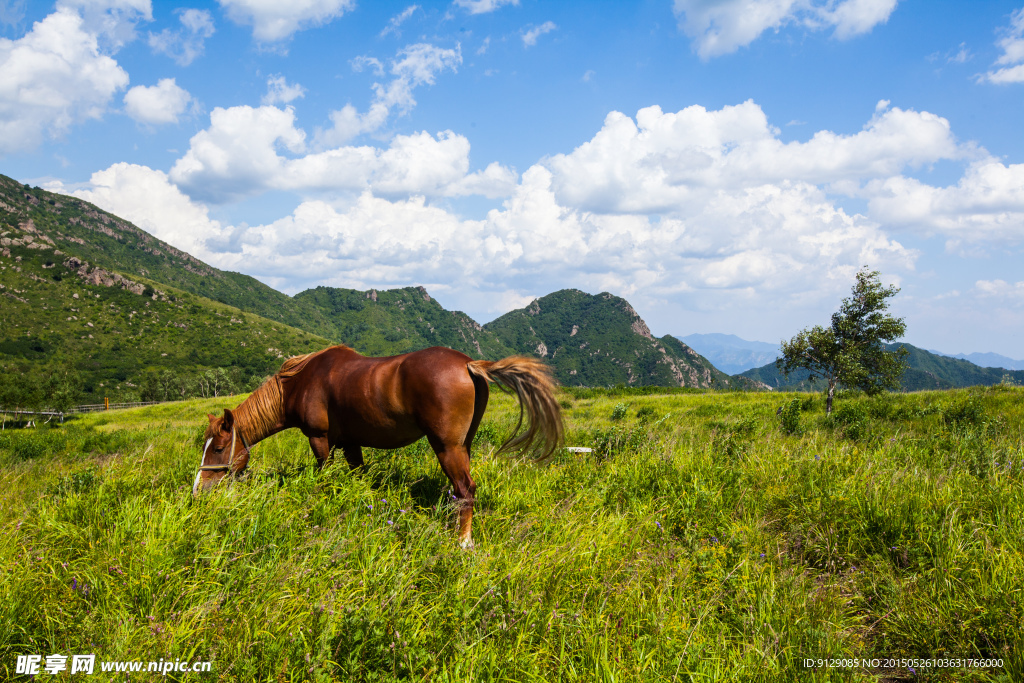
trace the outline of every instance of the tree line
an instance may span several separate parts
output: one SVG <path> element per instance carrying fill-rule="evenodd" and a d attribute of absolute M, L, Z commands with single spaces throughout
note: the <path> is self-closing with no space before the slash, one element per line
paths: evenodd
<path fill-rule="evenodd" d="M 96 402 L 107 398 L 115 402 L 173 401 L 194 398 L 211 398 L 249 392 L 259 386 L 266 377 L 237 366 L 228 368 L 214 368 L 186 370 L 163 369 L 146 372 L 137 385 L 127 381 L 108 387 L 94 387 L 91 393 L 85 391 L 85 381 L 76 370 L 55 369 L 34 373 L 20 373 L 7 368 L 0 374 L 0 408 L 9 412 L 22 411 L 38 412 L 42 411 L 65 412 L 85 402 Z"/>

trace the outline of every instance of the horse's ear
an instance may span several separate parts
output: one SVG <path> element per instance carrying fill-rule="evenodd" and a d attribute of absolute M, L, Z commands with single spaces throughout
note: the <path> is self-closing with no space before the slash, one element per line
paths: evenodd
<path fill-rule="evenodd" d="M 210 423 L 214 422 L 217 418 L 218 417 L 212 414 L 213 413 L 208 413 L 208 419 Z"/>
<path fill-rule="evenodd" d="M 228 409 L 224 410 L 223 420 L 221 425 L 221 429 L 226 432 L 230 432 L 233 428 L 233 413 Z"/>

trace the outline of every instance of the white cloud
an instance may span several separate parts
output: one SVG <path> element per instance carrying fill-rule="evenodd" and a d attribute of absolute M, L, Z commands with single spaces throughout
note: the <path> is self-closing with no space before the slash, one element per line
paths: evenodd
<path fill-rule="evenodd" d="M 186 90 L 177 85 L 174 78 L 166 78 L 160 80 L 156 86 L 136 86 L 130 89 L 124 97 L 125 109 L 129 116 L 140 123 L 155 124 L 176 123 L 180 115 L 185 111 L 192 98 Z"/>
<path fill-rule="evenodd" d="M 1003 30 L 1003 36 L 997 43 L 1002 50 L 1002 54 L 994 64 L 1003 67 L 994 71 L 990 71 L 980 78 L 998 84 L 1019 83 L 1024 81 L 1024 7 L 1012 13 L 1009 27 Z"/>
<path fill-rule="evenodd" d="M 778 30 L 788 23 L 799 23 L 812 30 L 833 27 L 835 38 L 844 39 L 868 32 L 876 25 L 885 22 L 897 5 L 898 0 L 845 0 L 841 2 L 817 0 L 674 0 L 674 8 L 681 30 L 694 40 L 697 53 L 704 59 L 727 54 L 749 44 L 767 30 Z"/>
<path fill-rule="evenodd" d="M 535 45 L 540 36 L 550 32 L 556 30 L 557 26 L 551 21 L 547 21 L 539 26 L 532 27 L 528 29 L 524 29 L 520 34 L 525 48 Z"/>
<path fill-rule="evenodd" d="M 217 0 L 228 16 L 235 23 L 253 26 L 253 37 L 260 42 L 270 43 L 286 40 L 299 30 L 322 25 L 338 18 L 355 7 L 355 0 L 292 0 L 285 2 L 278 0 Z"/>
<path fill-rule="evenodd" d="M 88 189 L 75 190 L 72 194 L 130 221 L 160 239 L 198 258 L 216 264 L 221 258 L 207 247 L 207 240 L 219 238 L 227 233 L 218 221 L 211 219 L 206 208 L 193 202 L 170 182 L 164 173 L 146 167 L 122 162 L 92 174 Z"/>
<path fill-rule="evenodd" d="M 34 24 L 30 32 L 18 40 L 0 39 L 0 153 L 32 149 L 40 143 L 45 133 L 55 136 L 63 135 L 74 122 L 101 117 L 114 94 L 128 85 L 128 75 L 111 57 L 101 54 L 96 36 L 84 30 L 82 17 L 70 8 L 61 8 Z"/>
<path fill-rule="evenodd" d="M 384 74 L 384 65 L 376 58 L 363 55 L 360 55 L 350 60 L 351 69 L 358 73 L 368 68 L 372 69 L 376 75 L 381 76 Z"/>
<path fill-rule="evenodd" d="M 461 46 L 452 49 L 440 48 L 430 44 L 422 43 L 407 46 L 398 52 L 390 67 L 390 72 L 394 77 L 388 84 L 374 83 L 374 97 L 367 112 L 361 113 L 351 104 L 330 113 L 332 127 L 317 133 L 317 143 L 321 146 L 339 145 L 361 134 L 377 130 L 385 124 L 392 111 L 397 109 L 400 114 L 407 114 L 416 104 L 412 90 L 418 86 L 434 84 L 437 74 L 449 69 L 454 72 L 462 62 Z M 351 61 L 353 68 L 358 71 L 368 65 L 382 67 L 381 63 L 373 58 L 361 56 Z"/>
<path fill-rule="evenodd" d="M 988 158 L 972 163 L 957 184 L 945 187 L 934 187 L 913 178 L 898 176 L 872 181 L 866 185 L 864 193 L 868 198 L 871 215 L 893 227 L 914 229 L 924 233 L 944 235 L 952 240 L 951 246 L 968 243 L 993 241 L 1012 244 L 1024 243 L 1024 164 L 1007 165 L 998 159 Z"/>
<path fill-rule="evenodd" d="M 265 188 L 269 178 L 280 172 L 285 159 L 277 154 L 277 147 L 283 147 L 294 153 L 305 151 L 305 133 L 294 127 L 294 113 L 291 107 L 283 110 L 273 106 L 258 107 L 240 106 L 226 109 L 216 107 L 211 114 L 211 126 L 191 138 L 189 151 L 171 168 L 170 175 L 174 182 L 187 190 L 190 194 L 204 198 L 234 198 L 258 192 Z"/>
<path fill-rule="evenodd" d="M 408 7 L 400 13 L 390 19 L 387 26 L 380 32 L 379 37 L 383 37 L 390 33 L 394 33 L 396 36 L 400 35 L 400 27 L 405 21 L 409 19 L 412 15 L 420 6 L 415 4 Z"/>
<path fill-rule="evenodd" d="M 947 63 L 963 64 L 971 60 L 974 56 L 967 47 L 965 43 L 961 43 L 956 53 L 947 56 Z"/>
<path fill-rule="evenodd" d="M 847 0 L 834 7 L 826 6 L 819 11 L 822 18 L 826 23 L 835 27 L 835 36 L 840 40 L 849 38 L 869 32 L 878 24 L 886 23 L 889 17 L 896 7 L 899 0 Z"/>
<path fill-rule="evenodd" d="M 83 19 L 83 30 L 96 36 L 100 39 L 102 47 L 114 53 L 124 45 L 134 40 L 136 36 L 135 27 L 141 21 L 152 21 L 151 0 L 57 0 L 57 10 L 67 9 L 78 13 Z"/>
<path fill-rule="evenodd" d="M 421 194 L 432 196 L 457 196 L 476 194 L 492 197 L 507 195 L 515 185 L 516 173 L 495 163 L 475 173 L 469 173 L 469 140 L 448 130 L 433 137 L 426 132 L 395 136 L 387 148 L 342 146 L 307 154 L 305 132 L 295 127 L 294 111 L 266 105 L 258 108 L 243 106 L 226 109 L 217 108 L 211 113 L 211 127 L 193 136 L 189 151 L 176 162 L 170 173 L 172 180 L 194 197 L 210 201 L 225 201 L 272 189 L 302 192 L 328 190 L 352 194 L 372 189 L 376 194 L 390 196 Z"/>
<path fill-rule="evenodd" d="M 850 136 L 821 130 L 806 142 L 783 143 L 759 106 L 749 101 L 712 112 L 697 104 L 675 113 L 665 113 L 657 105 L 640 110 L 635 120 L 618 112 L 609 113 L 601 130 L 593 138 L 569 154 L 554 155 L 545 162 L 555 173 L 553 185 L 561 202 L 591 211 L 615 213 L 656 213 L 685 214 L 704 205 L 717 189 L 733 190 L 786 181 L 820 184 L 893 175 L 908 166 L 916 167 L 943 159 L 956 159 L 968 153 L 957 145 L 946 120 L 926 112 L 881 107 L 860 132 Z"/>
<path fill-rule="evenodd" d="M 304 97 L 307 90 L 298 84 L 288 84 L 285 77 L 281 75 L 277 75 L 269 77 L 267 82 L 268 92 L 262 99 L 263 104 L 289 103 L 296 99 Z"/>
<path fill-rule="evenodd" d="M 1019 281 L 1015 283 L 1009 283 L 1000 279 L 994 280 L 978 280 L 975 284 L 975 293 L 981 297 L 997 299 L 1001 303 L 1014 306 L 1020 306 L 1024 305 L 1024 281 Z"/>
<path fill-rule="evenodd" d="M 390 201 L 365 188 L 352 202 L 334 204 L 320 200 L 303 201 L 290 215 L 269 224 L 245 228 L 225 227 L 209 219 L 206 209 L 178 192 L 162 173 L 122 163 L 93 176 L 93 189 L 76 194 L 130 219 L 166 240 L 223 268 L 243 268 L 267 282 L 292 292 L 318 284 L 363 288 L 423 283 L 443 291 L 476 291 L 481 300 L 494 294 L 498 301 L 520 300 L 523 292 L 544 293 L 568 283 L 593 291 L 612 290 L 624 295 L 667 296 L 680 291 L 735 292 L 767 302 L 773 298 L 800 297 L 809 290 L 826 299 L 846 289 L 853 273 L 865 262 L 891 271 L 912 268 L 916 254 L 884 236 L 872 221 L 835 209 L 818 189 L 805 183 L 763 187 L 732 194 L 722 192 L 686 220 L 630 215 L 599 215 L 559 205 L 552 189 L 552 173 L 538 164 L 527 171 L 511 197 L 481 220 L 465 220 L 404 191 Z M 498 304 L 473 302 L 488 311 Z M 395 178 L 399 190 L 405 180 Z"/>
<path fill-rule="evenodd" d="M 455 0 L 455 5 L 468 10 L 470 14 L 479 14 L 492 12 L 506 5 L 518 6 L 520 0 Z"/>
<path fill-rule="evenodd" d="M 150 33 L 148 39 L 149 47 L 156 53 L 164 54 L 172 58 L 181 66 L 187 66 L 204 53 L 205 40 L 211 37 L 215 31 L 213 20 L 209 11 L 194 9 L 177 10 L 183 28 L 177 31 L 165 29 L 158 34 Z"/>

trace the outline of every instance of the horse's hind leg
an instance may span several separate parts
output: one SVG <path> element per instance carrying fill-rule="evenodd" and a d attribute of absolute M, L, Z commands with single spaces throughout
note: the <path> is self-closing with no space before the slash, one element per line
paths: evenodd
<path fill-rule="evenodd" d="M 470 475 L 470 465 L 469 452 L 464 443 L 450 444 L 440 443 L 431 437 L 430 442 L 436 453 L 442 469 L 452 484 L 455 498 L 459 512 L 459 543 L 462 548 L 473 548 L 471 531 L 476 484 Z"/>

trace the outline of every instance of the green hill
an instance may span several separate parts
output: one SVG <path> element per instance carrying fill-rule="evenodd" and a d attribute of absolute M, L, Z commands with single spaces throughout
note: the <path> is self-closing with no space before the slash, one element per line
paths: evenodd
<path fill-rule="evenodd" d="M 391 355 L 434 346 L 448 346 L 476 358 L 499 358 L 513 354 L 512 350 L 463 312 L 446 310 L 421 287 L 409 287 L 400 289 L 363 291 L 325 287 L 319 287 L 298 293 L 294 300 L 322 312 L 331 325 L 335 338 L 367 355 Z"/>
<path fill-rule="evenodd" d="M 14 239 L 20 231 L 32 236 L 34 230 L 44 235 L 52 247 L 105 270 L 147 279 L 305 330 L 323 337 L 331 337 L 334 330 L 321 311 L 305 305 L 249 276 L 219 270 L 160 240 L 130 223 L 83 200 L 23 185 L 8 177 L 0 175 L 0 231 L 10 230 Z"/>
<path fill-rule="evenodd" d="M 543 357 L 554 367 L 557 379 L 566 386 L 649 385 L 699 387 L 735 387 L 735 382 L 682 342 L 669 335 L 655 339 L 646 324 L 626 300 L 607 293 L 592 295 L 572 288 L 550 294 L 534 301 L 526 308 L 512 311 L 485 325 L 484 329 L 494 333 L 503 343 L 519 352 Z"/>
<path fill-rule="evenodd" d="M 982 368 L 968 361 L 940 355 L 903 343 L 886 345 L 888 349 L 906 348 L 908 367 L 902 379 L 901 388 L 906 391 L 956 388 L 974 386 L 992 386 L 1001 382 L 1006 378 L 1017 384 L 1024 383 L 1024 371 L 1013 371 L 1000 368 Z M 737 376 L 761 382 L 775 389 L 806 391 L 824 391 L 824 384 L 820 379 L 809 383 L 807 371 L 794 372 L 787 378 L 780 373 L 773 362 L 744 372 Z"/>
<path fill-rule="evenodd" d="M 326 339 L 136 275 L 127 276 L 97 267 L 58 248 L 49 233 L 27 223 L 16 229 L 9 226 L 0 233 L 0 371 L 0 404 L 10 404 L 10 386 L 41 381 L 44 376 L 59 374 L 74 383 L 81 400 L 140 400 L 147 384 L 166 382 L 164 370 L 180 378 L 217 368 L 228 370 L 231 389 L 241 390 L 276 369 L 283 357 L 320 348 L 329 343 Z M 179 390 L 164 386 L 160 399 Z M 189 395 L 195 392 L 178 381 L 177 386 Z M 213 374 L 211 380 L 224 383 L 225 376 Z"/>

